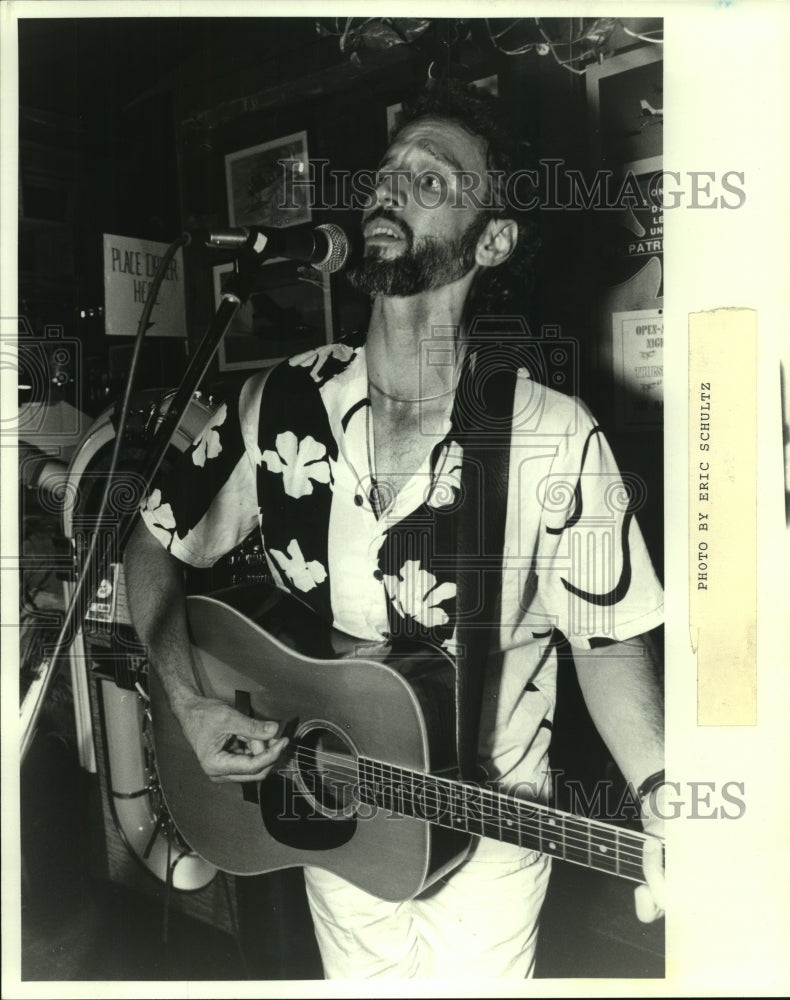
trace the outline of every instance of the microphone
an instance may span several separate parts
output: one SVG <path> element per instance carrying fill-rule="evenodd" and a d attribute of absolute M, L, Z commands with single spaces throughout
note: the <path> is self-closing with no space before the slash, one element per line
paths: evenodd
<path fill-rule="evenodd" d="M 281 257 L 308 262 L 318 270 L 333 273 L 340 270 L 346 263 L 350 248 L 347 236 L 341 228 L 333 224 L 323 224 L 312 230 L 289 228 L 279 228 L 255 226 L 193 231 L 190 235 L 190 241 L 196 240 L 211 248 L 240 251 L 249 250 L 264 257 Z"/>

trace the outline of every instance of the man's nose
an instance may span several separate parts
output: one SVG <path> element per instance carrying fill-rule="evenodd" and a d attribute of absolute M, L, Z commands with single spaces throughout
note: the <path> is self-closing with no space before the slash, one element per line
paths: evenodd
<path fill-rule="evenodd" d="M 390 168 L 379 171 L 375 188 L 377 206 L 390 208 L 397 207 L 402 207 L 405 199 L 404 191 L 406 178 L 405 171 Z"/>

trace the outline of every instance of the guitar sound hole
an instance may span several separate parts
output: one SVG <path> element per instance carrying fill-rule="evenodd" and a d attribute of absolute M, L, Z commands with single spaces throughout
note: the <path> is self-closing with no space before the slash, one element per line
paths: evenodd
<path fill-rule="evenodd" d="M 262 782 L 260 798 L 261 816 L 266 829 L 275 840 L 295 850 L 326 852 L 343 846 L 351 840 L 356 830 L 356 798 L 355 793 L 356 757 L 347 741 L 338 733 L 322 725 L 306 725 L 297 732 L 294 739 L 295 749 L 285 768 L 274 768 Z"/>
<path fill-rule="evenodd" d="M 350 818 L 358 807 L 356 755 L 351 745 L 339 731 L 327 726 L 320 725 L 303 731 L 298 737 L 298 745 L 294 759 L 297 785 L 323 815 L 332 818 Z"/>

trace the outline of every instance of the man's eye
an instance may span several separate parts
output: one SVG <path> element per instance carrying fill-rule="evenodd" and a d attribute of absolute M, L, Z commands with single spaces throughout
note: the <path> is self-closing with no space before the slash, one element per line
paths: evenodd
<path fill-rule="evenodd" d="M 447 191 L 447 182 L 441 174 L 435 171 L 426 171 L 418 175 L 419 189 L 423 192 L 425 196 L 432 197 L 438 200 L 443 198 Z"/>

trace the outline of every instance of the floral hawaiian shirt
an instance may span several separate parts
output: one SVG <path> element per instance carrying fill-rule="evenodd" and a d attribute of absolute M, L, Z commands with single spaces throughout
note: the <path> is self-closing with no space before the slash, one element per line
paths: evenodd
<path fill-rule="evenodd" d="M 336 344 L 310 351 L 246 381 L 238 398 L 218 408 L 172 475 L 148 496 L 141 513 L 150 531 L 178 558 L 191 566 L 208 567 L 259 527 L 269 568 L 278 586 L 299 596 L 323 618 L 350 635 L 373 640 L 395 637 L 425 638 L 452 652 L 455 621 L 455 529 L 460 506 L 462 450 L 448 413 L 444 436 L 378 519 L 372 508 L 367 371 L 364 346 Z M 640 504 L 639 484 L 620 474 L 604 436 L 582 403 L 533 381 L 523 369 L 516 383 L 506 519 L 499 641 L 489 659 L 481 727 L 480 757 L 493 779 L 530 782 L 539 795 L 545 788 L 545 769 L 556 688 L 556 628 L 579 651 L 646 632 L 662 622 L 662 594 L 634 515 Z"/>

